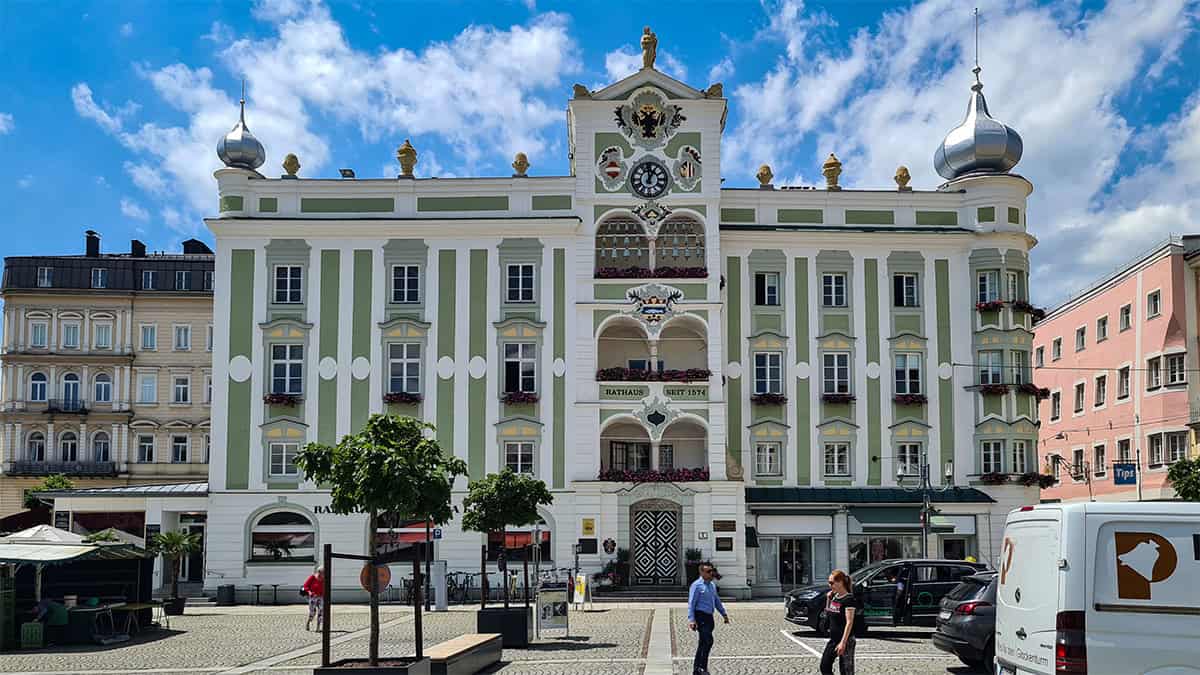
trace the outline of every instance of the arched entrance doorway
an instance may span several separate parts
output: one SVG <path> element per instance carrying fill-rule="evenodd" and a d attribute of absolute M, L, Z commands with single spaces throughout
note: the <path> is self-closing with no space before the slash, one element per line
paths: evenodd
<path fill-rule="evenodd" d="M 631 544 L 632 584 L 640 586 L 680 585 L 681 575 L 681 506 L 665 499 L 647 499 L 631 505 Z"/>

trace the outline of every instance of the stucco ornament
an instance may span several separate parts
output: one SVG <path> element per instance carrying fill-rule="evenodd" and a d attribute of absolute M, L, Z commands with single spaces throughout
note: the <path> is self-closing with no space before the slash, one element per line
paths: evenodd
<path fill-rule="evenodd" d="M 634 412 L 634 416 L 646 427 L 652 441 L 659 442 L 666 427 L 681 414 L 678 410 L 673 409 L 668 405 L 668 401 L 657 396 L 655 396 L 647 400 L 643 408 Z"/>
<path fill-rule="evenodd" d="M 414 169 L 418 161 L 418 153 L 408 138 L 403 143 L 397 150 L 396 155 L 402 171 L 401 176 L 408 178 L 414 178 Z"/>
<path fill-rule="evenodd" d="M 577 99 L 587 99 L 591 98 L 591 91 L 585 86 L 576 82 L 573 86 L 573 96 Z"/>
<path fill-rule="evenodd" d="M 832 152 L 822 166 L 822 173 L 826 180 L 826 189 L 830 191 L 837 191 L 841 190 L 838 180 L 842 172 L 842 164 Z"/>
<path fill-rule="evenodd" d="M 911 176 L 907 167 L 902 165 L 897 168 L 894 179 L 898 187 L 898 190 L 902 192 L 912 191 L 912 188 L 908 185 L 911 179 Z"/>
<path fill-rule="evenodd" d="M 472 379 L 482 379 L 487 373 L 487 362 L 482 356 L 475 356 L 468 362 L 468 373 Z"/>
<path fill-rule="evenodd" d="M 353 378 L 357 380 L 364 380 L 370 375 L 371 369 L 370 362 L 366 357 L 359 356 L 352 361 L 350 371 Z"/>
<path fill-rule="evenodd" d="M 286 172 L 287 177 L 293 178 L 297 177 L 298 172 L 301 167 L 300 161 L 295 153 L 288 153 L 285 157 L 282 163 L 282 166 Z"/>
<path fill-rule="evenodd" d="M 659 90 L 649 87 L 636 90 L 627 103 L 615 107 L 615 120 L 618 127 L 637 146 L 648 149 L 660 148 L 686 119 L 679 106 L 668 103 L 666 98 Z"/>
<path fill-rule="evenodd" d="M 704 93 L 707 98 L 723 98 L 723 83 L 714 83 L 707 88 Z"/>
<path fill-rule="evenodd" d="M 755 175 L 760 184 L 760 188 L 771 188 L 771 182 L 774 176 L 773 172 L 770 166 L 766 164 L 762 164 L 759 168 Z"/>
<path fill-rule="evenodd" d="M 673 211 L 655 200 L 648 200 L 632 209 L 632 213 L 640 220 L 648 240 L 656 239 L 663 222 Z"/>
<path fill-rule="evenodd" d="M 232 358 L 229 363 L 228 370 L 229 377 L 236 382 L 245 382 L 250 378 L 252 371 L 252 365 L 249 359 L 243 355 L 237 355 Z"/>
<path fill-rule="evenodd" d="M 334 358 L 327 356 L 320 360 L 318 367 L 318 374 L 321 379 L 326 380 L 331 380 L 337 375 L 337 364 Z"/>
<path fill-rule="evenodd" d="M 619 190 L 625 183 L 625 179 L 628 173 L 628 163 L 625 161 L 621 147 L 611 146 L 601 151 L 597 164 L 597 175 L 604 189 L 611 192 Z"/>
<path fill-rule="evenodd" d="M 658 283 L 650 283 L 628 290 L 627 297 L 633 304 L 632 308 L 623 313 L 634 318 L 643 324 L 647 331 L 651 340 L 657 340 L 662 328 L 670 319 L 679 314 L 676 308 L 676 303 L 683 298 L 683 292 L 676 288 Z"/>
<path fill-rule="evenodd" d="M 530 164 L 525 153 L 521 152 L 517 152 L 511 166 L 514 170 L 513 177 L 526 177 L 526 173 L 530 166 Z"/>
<path fill-rule="evenodd" d="M 673 177 L 678 188 L 685 191 L 692 190 L 700 181 L 702 174 L 701 154 L 698 149 L 688 145 L 680 149 L 679 155 L 672 168 Z"/>
<path fill-rule="evenodd" d="M 640 41 L 642 51 L 643 69 L 653 68 L 656 57 L 657 47 L 658 40 L 656 34 L 652 32 L 650 26 L 645 26 Z"/>

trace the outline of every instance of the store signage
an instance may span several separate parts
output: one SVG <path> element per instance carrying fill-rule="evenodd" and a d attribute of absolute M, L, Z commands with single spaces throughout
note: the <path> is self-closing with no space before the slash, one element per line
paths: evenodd
<path fill-rule="evenodd" d="M 712 531 L 717 532 L 737 532 L 737 524 L 735 520 L 714 520 L 713 522 Z"/>
<path fill-rule="evenodd" d="M 618 385 L 600 385 L 600 398 L 608 400 L 640 400 L 649 395 L 649 388 L 642 386 Z"/>
<path fill-rule="evenodd" d="M 708 400 L 708 389 L 706 385 L 693 385 L 679 386 L 664 386 L 664 395 L 673 400 L 692 401 Z"/>
<path fill-rule="evenodd" d="M 733 551 L 734 549 L 732 537 L 716 537 L 716 551 Z"/>
<path fill-rule="evenodd" d="M 1137 465 L 1134 463 L 1113 463 L 1114 477 L 1114 485 L 1137 485 Z"/>
<path fill-rule="evenodd" d="M 595 537 L 595 518 L 582 518 L 582 533 L 584 537 Z"/>
<path fill-rule="evenodd" d="M 559 590 L 542 590 L 537 593 L 538 615 L 538 630 L 568 630 L 568 594 L 566 590 Z"/>
<path fill-rule="evenodd" d="M 432 539 L 437 540 L 441 540 L 443 537 L 443 532 L 441 528 L 434 528 L 432 531 Z"/>
<path fill-rule="evenodd" d="M 63 530 L 70 530 L 70 511 L 55 511 L 54 516 L 54 527 Z"/>

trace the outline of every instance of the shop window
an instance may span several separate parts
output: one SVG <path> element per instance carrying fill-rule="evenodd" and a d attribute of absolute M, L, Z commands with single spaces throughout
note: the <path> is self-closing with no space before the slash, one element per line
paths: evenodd
<path fill-rule="evenodd" d="M 873 563 L 891 559 L 921 558 L 921 538 L 919 534 L 894 534 L 892 535 L 850 535 L 848 539 L 850 567 L 851 573 Z M 886 569 L 873 576 L 885 584 L 889 582 L 894 583 L 894 575 L 890 579 Z"/>
<path fill-rule="evenodd" d="M 251 530 L 251 562 L 311 562 L 315 561 L 316 543 L 316 529 L 312 521 L 304 514 L 292 511 L 275 511 L 259 517 L 254 523 Z"/>
<path fill-rule="evenodd" d="M 535 528 L 525 527 L 515 527 L 503 533 L 499 532 L 489 533 L 487 537 L 487 557 L 489 561 L 497 561 L 501 550 L 504 550 L 506 559 L 509 563 L 524 561 L 529 548 L 535 541 Z M 539 556 L 543 563 L 552 560 L 551 532 L 544 521 L 540 521 L 536 527 L 537 532 L 536 537 L 539 542 Z"/>

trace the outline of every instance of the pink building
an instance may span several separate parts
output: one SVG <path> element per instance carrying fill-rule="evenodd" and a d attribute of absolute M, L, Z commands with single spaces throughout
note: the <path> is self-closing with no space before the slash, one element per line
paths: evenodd
<path fill-rule="evenodd" d="M 1051 392 L 1040 404 L 1039 461 L 1044 472 L 1052 472 L 1059 481 L 1042 492 L 1042 500 L 1136 500 L 1139 485 L 1115 485 L 1113 463 L 1137 463 L 1142 499 L 1172 498 L 1173 490 L 1165 484 L 1168 465 L 1187 456 L 1190 448 L 1188 390 L 1189 360 L 1187 354 L 1188 303 L 1186 299 L 1184 247 L 1180 238 L 1173 238 L 1076 295 L 1049 313 L 1034 329 L 1034 382 Z"/>

